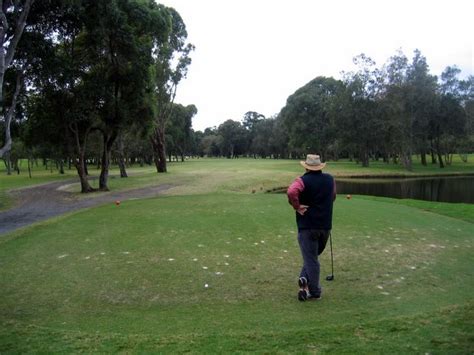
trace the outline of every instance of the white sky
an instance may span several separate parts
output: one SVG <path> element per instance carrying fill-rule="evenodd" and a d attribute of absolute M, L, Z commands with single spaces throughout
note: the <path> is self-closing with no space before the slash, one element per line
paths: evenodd
<path fill-rule="evenodd" d="M 193 129 L 199 130 L 218 125 L 229 118 L 240 122 L 247 111 L 256 111 L 268 117 L 278 113 L 285 104 L 287 98 L 299 88 L 317 76 L 331 76 L 339 80 L 341 71 L 353 71 L 352 57 L 364 53 L 374 59 L 379 67 L 400 47 L 411 61 L 414 49 L 418 48 L 427 59 L 432 74 L 440 75 L 446 66 L 455 64 L 462 70 L 461 77 L 473 76 L 474 1 L 470 0 L 255 0 L 156 0 L 164 5 L 175 8 L 181 15 L 187 27 L 189 41 L 196 46 L 187 77 L 179 85 L 175 102 L 185 105 L 195 104 L 198 112 L 193 121 Z"/>

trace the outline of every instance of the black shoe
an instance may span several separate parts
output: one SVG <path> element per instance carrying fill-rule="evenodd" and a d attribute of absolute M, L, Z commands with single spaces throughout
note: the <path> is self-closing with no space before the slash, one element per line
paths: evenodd
<path fill-rule="evenodd" d="M 301 301 L 306 301 L 308 298 L 310 296 L 308 291 L 307 290 L 308 285 L 307 280 L 305 277 L 300 277 L 298 281 L 298 286 L 299 284 L 300 289 L 298 293 L 298 300 Z"/>
<path fill-rule="evenodd" d="M 306 290 L 299 290 L 298 295 L 298 300 L 303 302 L 307 300 L 308 298 L 308 294 Z"/>

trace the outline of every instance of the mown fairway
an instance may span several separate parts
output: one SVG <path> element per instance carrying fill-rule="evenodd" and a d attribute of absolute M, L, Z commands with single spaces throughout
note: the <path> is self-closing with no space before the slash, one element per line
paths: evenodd
<path fill-rule="evenodd" d="M 238 352 L 391 353 L 471 353 L 474 348 L 474 318 L 473 223 L 439 214 L 448 211 L 451 215 L 474 216 L 474 205 L 437 204 L 438 214 L 424 210 L 434 208 L 432 203 L 418 202 L 412 207 L 394 200 L 354 197 L 351 201 L 339 196 L 336 202 L 334 228 L 335 282 L 324 282 L 322 301 L 301 303 L 296 300 L 296 282 L 301 262 L 297 244 L 293 213 L 284 195 L 262 193 L 266 188 L 290 181 L 301 172 L 296 161 L 283 163 L 242 161 L 227 161 L 203 162 L 204 170 L 184 165 L 160 180 L 174 181 L 177 186 L 168 196 L 153 199 L 124 201 L 120 206 L 108 205 L 83 211 L 2 236 L 0 240 L 0 312 L 0 352 L 120 352 Z M 328 249 L 322 257 L 323 277 L 331 271 Z M 144 173 L 133 180 L 148 179 Z"/>

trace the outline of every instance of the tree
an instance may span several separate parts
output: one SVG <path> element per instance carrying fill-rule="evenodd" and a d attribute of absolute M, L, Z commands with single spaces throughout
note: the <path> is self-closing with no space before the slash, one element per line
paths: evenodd
<path fill-rule="evenodd" d="M 413 117 L 410 113 L 408 107 L 408 92 L 407 77 L 409 69 L 408 59 L 400 50 L 396 54 L 390 57 L 388 62 L 384 69 L 384 83 L 381 101 L 385 120 L 385 130 L 388 134 L 384 135 L 386 142 L 390 142 L 388 148 L 392 152 L 395 162 L 398 155 L 404 167 L 408 170 L 412 170 L 413 138 Z"/>
<path fill-rule="evenodd" d="M 190 137 L 190 152 L 191 156 L 196 157 L 203 157 L 204 155 L 200 148 L 201 143 L 204 136 L 202 131 L 195 131 L 191 128 Z"/>
<path fill-rule="evenodd" d="M 265 119 L 265 116 L 254 111 L 249 111 L 244 114 L 244 117 L 242 123 L 243 125 L 246 129 L 248 133 L 247 136 L 248 141 L 247 144 L 248 149 L 248 153 L 255 155 L 258 154 L 252 147 L 252 142 L 254 141 L 256 132 L 255 133 L 255 128 L 258 123 L 263 119 Z"/>
<path fill-rule="evenodd" d="M 5 139 L 3 147 L 0 147 L 0 159 L 11 150 L 12 142 L 10 128 L 13 115 L 12 111 L 15 107 L 15 102 L 19 92 L 19 88 L 21 84 L 21 80 L 17 80 L 17 84 L 18 90 L 15 91 L 16 95 L 13 96 L 11 103 L 6 115 L 4 113 L 4 92 L 3 94 L 5 74 L 7 70 L 12 64 L 17 46 L 25 29 L 27 18 L 34 0 L 25 0 L 24 2 L 8 0 L 0 1 L 0 111 L 0 119 L 4 121 L 5 131 Z"/>
<path fill-rule="evenodd" d="M 265 116 L 257 112 L 253 111 L 249 111 L 244 114 L 243 122 L 243 126 L 247 129 L 251 131 L 256 123 L 258 123 L 261 119 L 265 119 Z"/>
<path fill-rule="evenodd" d="M 439 105 L 437 113 L 435 117 L 435 144 L 440 168 L 444 168 L 443 157 L 442 157 L 444 153 L 445 163 L 449 165 L 451 163 L 452 155 L 455 151 L 457 147 L 457 142 L 458 138 L 465 134 L 465 130 L 466 118 L 465 113 L 458 99 L 454 96 L 450 94 L 442 94 L 439 101 Z"/>
<path fill-rule="evenodd" d="M 263 158 L 265 158 L 270 155 L 272 151 L 270 142 L 272 137 L 275 124 L 275 119 L 261 119 L 254 123 L 252 131 L 253 135 L 252 142 L 251 140 L 250 150 L 253 154 L 258 155 Z"/>
<path fill-rule="evenodd" d="M 179 104 L 174 104 L 171 116 L 168 125 L 167 131 L 173 142 L 173 147 L 169 147 L 174 151 L 176 155 L 180 155 L 182 161 L 184 161 L 184 156 L 186 152 L 190 147 L 191 143 L 191 135 L 192 119 L 197 112 L 197 108 L 193 105 L 184 106 Z M 172 152 L 170 149 L 170 156 Z"/>
<path fill-rule="evenodd" d="M 16 111 L 19 97 L 22 86 L 22 76 L 21 72 L 15 73 L 16 79 L 13 84 L 10 84 L 11 88 L 7 87 L 10 86 L 5 82 L 8 80 L 4 80 L 5 87 L 4 93 L 4 97 L 8 98 L 11 96 L 10 102 L 10 106 L 6 110 L 6 114 L 4 115 L 5 121 L 5 140 L 6 144 L 4 148 L 3 157 L 6 162 L 7 168 L 7 175 L 11 175 L 11 161 L 10 163 L 11 155 L 12 144 L 11 133 L 11 124 Z M 10 95 L 8 95 L 8 91 L 10 91 Z"/>
<path fill-rule="evenodd" d="M 343 90 L 343 83 L 332 78 L 317 77 L 301 88 L 288 98 L 286 105 L 281 111 L 279 116 L 283 121 L 288 131 L 290 149 L 298 155 L 303 155 L 308 152 L 319 152 L 324 158 L 326 155 L 326 150 L 331 141 L 334 139 L 335 99 Z"/>
<path fill-rule="evenodd" d="M 148 92 L 149 88 L 149 69 L 152 63 L 152 48 L 157 45 L 156 41 L 163 38 L 169 29 L 167 25 L 168 13 L 161 7 L 151 2 L 110 0 L 88 1 L 86 8 L 88 15 L 85 22 L 85 47 L 88 55 L 95 64 L 90 68 L 87 80 L 93 83 L 99 90 L 95 92 L 100 99 L 99 116 L 100 122 L 97 127 L 103 135 L 103 151 L 101 159 L 101 172 L 99 180 L 99 190 L 108 190 L 107 184 L 110 160 L 110 155 L 113 144 L 123 128 L 131 124 L 134 120 L 141 119 L 146 121 L 147 117 Z"/>
<path fill-rule="evenodd" d="M 461 92 L 461 82 L 458 77 L 461 72 L 461 70 L 455 66 L 447 66 L 441 75 L 441 79 L 440 90 L 442 94 L 446 95 L 450 95 L 456 98 L 460 98 Z"/>
<path fill-rule="evenodd" d="M 158 173 L 162 173 L 167 171 L 166 158 L 166 142 L 165 142 L 167 122 L 171 116 L 178 83 L 186 76 L 188 67 L 191 63 L 190 52 L 194 49 L 194 45 L 186 43 L 187 37 L 187 33 L 185 25 L 181 17 L 178 12 L 172 8 L 160 7 L 169 15 L 168 20 L 170 29 L 167 35 L 164 39 L 160 38 L 155 39 L 153 75 L 154 85 L 153 83 L 154 101 L 154 124 L 153 131 L 150 137 L 155 156 L 154 157 L 156 168 Z"/>
<path fill-rule="evenodd" d="M 358 159 L 364 167 L 368 167 L 370 154 L 376 150 L 377 146 L 377 136 L 381 123 L 377 102 L 381 89 L 381 73 L 375 66 L 375 62 L 364 54 L 360 54 L 353 59 L 354 64 L 358 65 L 358 71 L 344 74 L 344 82 L 348 91 L 346 95 L 346 101 L 348 108 L 341 117 L 345 118 L 343 126 L 346 132 L 345 142 L 349 140 L 355 150 L 355 153 Z"/>
<path fill-rule="evenodd" d="M 271 118 L 274 122 L 272 129 L 272 133 L 269 140 L 268 144 L 270 145 L 270 151 L 274 158 L 288 158 L 289 156 L 288 145 L 289 147 L 288 141 L 289 143 L 288 132 L 282 119 L 279 114 L 278 116 Z"/>
<path fill-rule="evenodd" d="M 461 81 L 461 89 L 462 95 L 461 104 L 464 110 L 466 120 L 465 131 L 465 137 L 459 141 L 460 154 L 463 161 L 467 163 L 468 154 L 474 152 L 474 76 L 470 75 L 466 80 Z"/>
<path fill-rule="evenodd" d="M 458 139 L 463 135 L 467 136 L 465 131 L 466 123 L 466 112 L 462 106 L 462 94 L 461 89 L 462 85 L 458 77 L 460 70 L 455 67 L 448 66 L 441 75 L 441 82 L 439 88 L 439 93 L 438 106 L 432 123 L 434 140 L 440 168 L 444 168 L 443 157 L 444 154 L 446 164 L 450 164 L 451 160 L 452 154 L 456 149 Z"/>
<path fill-rule="evenodd" d="M 240 154 L 244 153 L 245 148 L 246 136 L 247 132 L 240 122 L 234 121 L 229 119 L 227 120 L 219 126 L 217 132 L 222 137 L 222 141 L 220 145 L 220 151 L 222 155 L 228 158 L 234 158 Z"/>
<path fill-rule="evenodd" d="M 215 157 L 220 156 L 220 148 L 222 144 L 223 140 L 223 137 L 215 132 L 211 132 L 207 131 L 209 132 L 204 132 L 200 145 L 200 151 L 201 149 L 203 155 L 205 155 L 209 157 Z"/>
<path fill-rule="evenodd" d="M 407 113 L 411 118 L 413 134 L 413 145 L 420 154 L 422 164 L 427 166 L 426 157 L 428 143 L 431 137 L 429 133 L 430 123 L 436 108 L 436 100 L 437 78 L 429 74 L 429 67 L 424 56 L 422 56 L 420 50 L 415 50 L 413 59 L 411 64 L 408 68 L 406 73 L 407 77 Z"/>
<path fill-rule="evenodd" d="M 98 87 L 92 82 L 87 80 L 88 74 L 94 63 L 85 55 L 83 26 L 86 13 L 83 1 L 70 1 L 60 2 L 55 8 L 56 12 L 48 13 L 52 9 L 44 4 L 46 8 L 33 14 L 38 16 L 47 13 L 49 17 L 39 16 L 37 21 L 41 23 L 37 37 L 32 41 L 37 47 L 30 46 L 24 51 L 32 58 L 31 62 L 36 64 L 30 72 L 31 84 L 28 125 L 29 127 L 30 144 L 39 144 L 50 143 L 67 156 L 72 157 L 80 179 L 82 193 L 94 191 L 88 181 L 87 174 L 86 155 L 89 137 L 98 123 L 98 108 L 100 104 L 99 98 L 96 94 Z M 44 131 L 43 135 L 37 134 Z"/>

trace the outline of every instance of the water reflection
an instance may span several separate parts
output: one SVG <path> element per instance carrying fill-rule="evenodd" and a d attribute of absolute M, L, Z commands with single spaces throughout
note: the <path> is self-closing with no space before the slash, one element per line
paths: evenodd
<path fill-rule="evenodd" d="M 425 178 L 411 179 L 337 179 L 337 187 L 338 193 L 345 194 L 355 194 L 379 196 L 397 198 L 405 198 L 444 202 L 474 203 L 474 176 L 468 176 L 464 177 Z"/>

